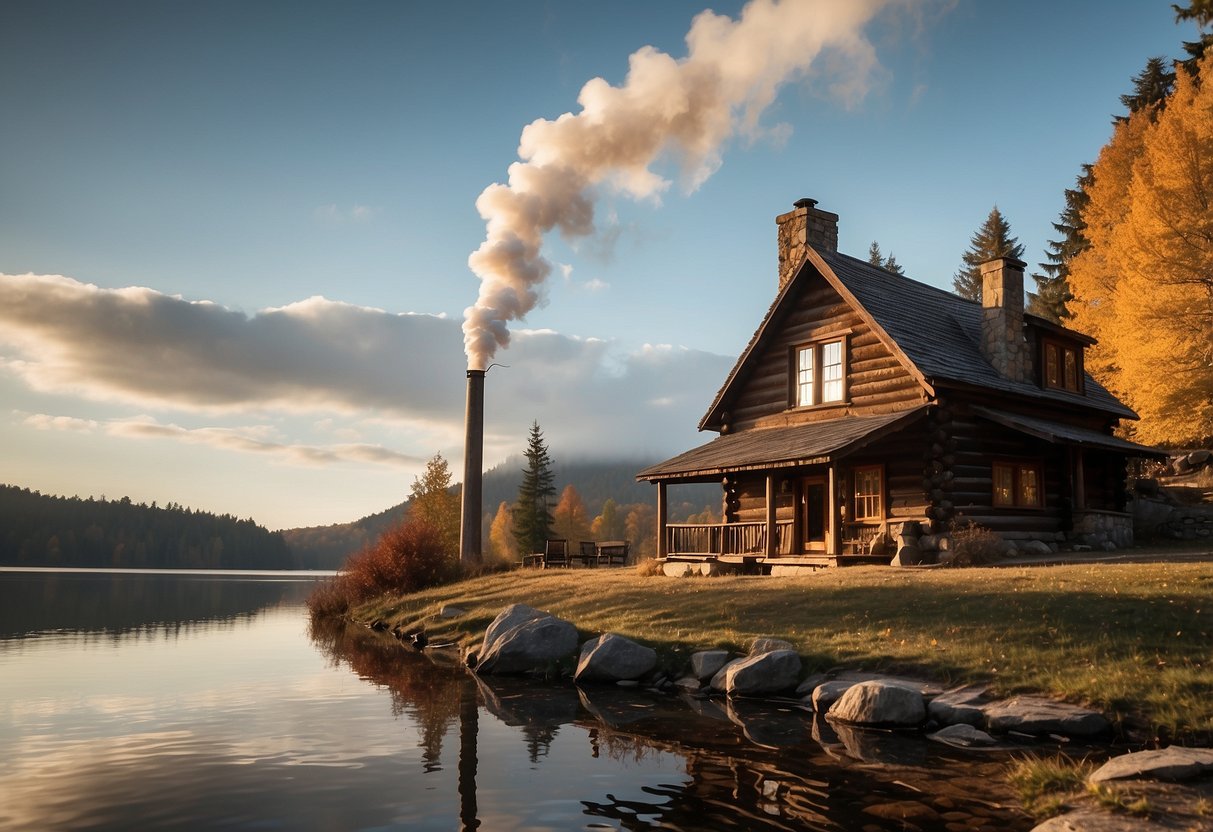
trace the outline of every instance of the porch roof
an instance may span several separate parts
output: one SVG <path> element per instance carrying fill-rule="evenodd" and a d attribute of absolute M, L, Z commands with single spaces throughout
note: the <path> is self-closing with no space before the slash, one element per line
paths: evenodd
<path fill-rule="evenodd" d="M 1165 452 L 1093 430 L 984 407 L 973 407 L 974 412 L 980 416 L 1016 431 L 1054 443 L 1075 445 L 1114 451 L 1134 456 L 1165 457 Z"/>
<path fill-rule="evenodd" d="M 731 472 L 777 469 L 824 463 L 843 456 L 901 428 L 924 414 L 926 405 L 909 410 L 867 417 L 849 417 L 823 422 L 745 431 L 721 436 L 708 443 L 641 471 L 636 479 L 650 481 L 711 479 Z"/>

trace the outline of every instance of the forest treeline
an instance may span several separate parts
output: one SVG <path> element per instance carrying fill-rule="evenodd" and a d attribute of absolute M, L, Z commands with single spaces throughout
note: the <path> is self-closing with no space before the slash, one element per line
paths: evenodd
<path fill-rule="evenodd" d="M 161 507 L 133 502 L 127 496 L 119 500 L 53 496 L 6 484 L 0 487 L 0 565 L 23 566 L 220 569 L 291 569 L 296 565 L 282 534 L 269 531 L 252 520 L 195 511 L 173 503 Z"/>

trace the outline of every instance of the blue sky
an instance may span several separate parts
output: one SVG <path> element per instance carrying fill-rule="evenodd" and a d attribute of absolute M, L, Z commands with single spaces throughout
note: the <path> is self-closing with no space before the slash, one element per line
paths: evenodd
<path fill-rule="evenodd" d="M 0 449 L 6 481 L 46 492 L 166 501 L 254 518 L 274 528 L 347 521 L 401 501 L 425 460 L 439 451 L 461 472 L 464 366 L 460 323 L 480 288 L 467 260 L 486 237 L 476 198 L 517 160 L 523 126 L 579 110 L 578 93 L 591 77 L 624 85 L 630 56 L 646 44 L 681 60 L 699 2 L 315 3 L 10 2 L 0 8 Z M 751 136 L 735 130 L 719 145 L 720 167 L 696 188 L 667 154 L 650 166 L 669 186 L 640 200 L 606 182 L 595 188 L 595 235 L 569 240 L 549 233 L 542 252 L 553 265 L 540 305 L 525 316 L 488 379 L 486 464 L 521 451 L 532 419 L 543 425 L 554 455 L 662 458 L 704 440 L 693 428 L 776 293 L 774 216 L 805 195 L 840 215 L 840 250 L 863 257 L 874 238 L 916 279 L 947 287 L 973 232 L 996 202 L 1034 264 L 1041 259 L 1066 189 L 1108 138 L 1121 95 L 1151 55 L 1178 56 L 1195 27 L 1175 25 L 1169 2 L 958 2 L 877 3 L 848 31 L 875 59 L 863 72 L 852 51 L 827 46 L 804 71 L 791 72 Z M 811 3 L 823 22 L 855 3 Z M 715 12 L 737 19 L 742 2 L 713 4 Z"/>

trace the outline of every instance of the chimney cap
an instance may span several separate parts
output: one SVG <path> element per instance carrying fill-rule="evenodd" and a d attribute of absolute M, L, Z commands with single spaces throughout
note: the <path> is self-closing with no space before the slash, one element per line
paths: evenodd
<path fill-rule="evenodd" d="M 810 198 L 802 198 L 795 201 L 793 204 L 795 208 L 814 208 L 818 201 Z"/>
<path fill-rule="evenodd" d="M 998 268 L 1003 266 L 1021 271 L 1025 269 L 1027 264 L 1023 261 L 1017 258 L 1008 256 L 1001 256 L 991 258 L 981 263 L 979 268 L 983 271 Z"/>

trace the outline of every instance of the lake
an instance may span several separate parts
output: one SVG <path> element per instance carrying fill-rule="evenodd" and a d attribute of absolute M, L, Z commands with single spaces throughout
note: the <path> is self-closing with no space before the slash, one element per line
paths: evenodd
<path fill-rule="evenodd" d="M 421 655 L 365 628 L 311 627 L 303 603 L 316 577 L 294 573 L 0 571 L 0 829 L 453 830 L 877 830 L 906 828 L 903 817 L 923 829 L 1030 830 L 1002 783 L 1003 755 L 962 752 L 915 737 L 855 731 L 838 734 L 800 708 L 688 699 L 613 686 L 588 688 L 473 677 L 440 650 Z"/>

